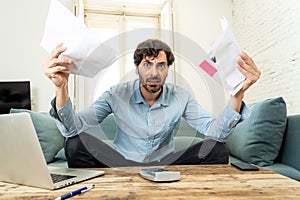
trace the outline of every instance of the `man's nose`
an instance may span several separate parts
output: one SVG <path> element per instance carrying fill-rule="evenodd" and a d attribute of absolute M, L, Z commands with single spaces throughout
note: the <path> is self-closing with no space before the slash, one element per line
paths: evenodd
<path fill-rule="evenodd" d="M 155 77 L 156 75 L 157 77 L 157 69 L 156 65 L 154 65 L 151 67 L 150 74 L 150 75 Z"/>

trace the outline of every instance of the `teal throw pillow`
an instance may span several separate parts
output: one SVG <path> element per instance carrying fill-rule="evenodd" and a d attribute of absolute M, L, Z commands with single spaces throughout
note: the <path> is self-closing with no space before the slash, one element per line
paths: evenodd
<path fill-rule="evenodd" d="M 33 122 L 43 153 L 47 163 L 52 162 L 55 157 L 58 151 L 62 149 L 64 145 L 64 137 L 63 137 L 58 129 L 54 120 L 48 113 L 44 112 L 36 112 L 24 109 L 12 109 L 11 108 L 10 113 L 14 113 L 25 112 L 29 113 Z"/>
<path fill-rule="evenodd" d="M 272 164 L 278 155 L 280 150 L 286 126 L 286 116 L 287 118 L 286 105 L 284 100 L 281 96 L 277 98 L 267 99 L 263 101 L 258 102 L 249 106 L 250 111 L 251 113 L 249 117 L 242 122 L 238 124 L 226 141 L 228 147 L 231 155 L 236 157 L 247 162 L 256 164 L 260 166 L 267 166 Z"/>

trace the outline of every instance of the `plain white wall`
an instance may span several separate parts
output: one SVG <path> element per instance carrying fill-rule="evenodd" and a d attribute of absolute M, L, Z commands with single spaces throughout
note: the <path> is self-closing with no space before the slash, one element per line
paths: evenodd
<path fill-rule="evenodd" d="M 43 32 L 44 25 L 51 0 L 29 0 L 25 1 L 9 0 L 1 1 L 0 14 L 1 25 L 0 48 L 1 69 L 0 80 L 30 80 L 32 89 L 33 110 L 38 111 L 48 111 L 50 108 L 50 101 L 54 96 L 54 88 L 50 80 L 44 76 L 42 68 L 43 62 L 47 59 L 48 55 L 40 46 L 40 42 Z M 219 20 L 222 16 L 226 16 L 231 23 L 231 0 L 224 0 L 220 2 L 219 0 L 175 0 L 174 23 L 175 30 L 190 38 L 207 50 L 212 42 L 221 32 Z M 218 106 L 213 107 L 212 97 L 209 90 L 207 92 L 207 83 L 202 81 L 197 74 L 193 73 L 193 67 L 181 60 L 184 65 L 178 64 L 179 73 L 191 80 L 190 85 L 197 87 L 196 95 L 200 97 L 200 101 L 208 110 L 213 112 L 217 110 Z M 71 5 L 72 0 L 61 0 L 67 6 Z M 224 101 L 224 96 L 222 93 L 219 105 L 221 107 Z M 190 67 L 191 73 L 187 73 Z M 184 67 L 184 70 L 179 68 Z"/>
<path fill-rule="evenodd" d="M 52 83 L 43 73 L 42 66 L 49 54 L 40 47 L 40 41 L 42 37 L 45 22 L 50 4 L 50 0 L 28 0 L 24 1 L 14 0 L 2 0 L 0 8 L 0 22 L 1 26 L 0 39 L 0 58 L 1 62 L 0 69 L 0 80 L 31 80 L 32 109 L 36 111 L 48 111 L 50 108 L 50 102 L 54 95 L 55 91 Z M 70 8 L 71 0 L 62 0 L 61 2 Z"/>
<path fill-rule="evenodd" d="M 50 1 L 46 0 L 41 1 L 37 0 L 17 1 L 19 0 L 6 0 L 1 1 L 0 14 L 1 30 L 0 45 L 1 43 L 0 52 L 0 58 L 1 62 L 0 69 L 0 80 L 31 80 L 33 107 L 34 110 L 48 110 L 50 100 L 53 96 L 53 87 L 43 74 L 42 69 L 42 64 L 47 57 L 47 53 L 41 49 L 40 45 L 39 45 L 48 8 Z"/>

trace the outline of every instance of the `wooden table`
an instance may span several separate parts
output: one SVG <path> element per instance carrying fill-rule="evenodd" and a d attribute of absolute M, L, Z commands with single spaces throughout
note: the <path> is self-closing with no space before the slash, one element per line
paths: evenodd
<path fill-rule="evenodd" d="M 258 200 L 263 199 L 300 199 L 300 182 L 285 177 L 262 168 L 258 171 L 241 171 L 229 165 L 192 165 L 188 166 L 167 166 L 163 168 L 171 170 L 179 170 L 181 173 L 181 180 L 177 182 L 167 183 L 156 183 L 145 180 L 138 175 L 139 167 L 117 168 L 105 168 L 106 175 L 54 191 L 0 182 L 0 199 L 30 199 L 34 200 L 39 199 L 54 199 L 59 196 L 90 184 L 95 184 L 95 188 L 83 194 L 75 196 L 69 199 L 84 199 L 86 200 L 95 199 L 181 199 L 254 199 Z"/>

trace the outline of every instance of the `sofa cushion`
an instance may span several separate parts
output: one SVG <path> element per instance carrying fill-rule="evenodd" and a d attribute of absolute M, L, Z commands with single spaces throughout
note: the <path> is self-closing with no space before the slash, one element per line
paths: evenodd
<path fill-rule="evenodd" d="M 275 163 L 275 164 L 268 166 L 263 167 L 267 169 L 283 175 L 299 181 L 300 179 L 300 171 L 288 165 L 280 163 Z"/>
<path fill-rule="evenodd" d="M 177 136 L 174 138 L 175 146 L 175 151 L 177 152 L 187 148 L 188 147 L 193 145 L 203 140 L 202 138 L 198 137 L 179 136 Z"/>
<path fill-rule="evenodd" d="M 95 126 L 85 131 L 86 132 L 92 135 L 100 140 L 109 140 L 113 141 L 115 137 L 117 130 L 115 119 L 113 114 L 110 114 L 102 121 L 100 125 Z"/>
<path fill-rule="evenodd" d="M 12 109 L 11 108 L 10 113 L 14 113 L 25 112 L 29 113 L 33 122 L 43 153 L 47 163 L 51 162 L 54 158 L 58 151 L 62 149 L 63 147 L 64 141 L 64 137 L 63 137 L 58 129 L 54 120 L 48 113 L 44 112 L 36 112 L 24 109 Z"/>
<path fill-rule="evenodd" d="M 234 156 L 240 158 L 241 160 L 261 166 L 267 166 L 273 164 L 274 160 L 278 156 L 286 126 L 286 105 L 284 100 L 281 96 L 277 98 L 274 98 L 265 100 L 248 106 L 252 114 L 248 118 L 237 125 L 230 136 L 228 137 L 226 142 L 230 152 Z"/>
<path fill-rule="evenodd" d="M 63 148 L 59 150 L 55 156 L 55 159 L 59 160 L 63 160 L 66 161 L 67 160 L 65 155 L 65 151 L 64 148 Z"/>
<path fill-rule="evenodd" d="M 200 133 L 195 129 L 188 124 L 184 118 L 181 118 L 179 122 L 176 125 L 174 129 L 174 136 L 177 137 L 190 137 L 192 138 L 197 137 L 204 138 L 204 135 Z"/>
<path fill-rule="evenodd" d="M 287 123 L 285 137 L 284 135 L 281 156 L 281 160 L 278 161 L 288 165 L 289 165 L 296 169 L 300 171 L 300 156 L 298 156 L 299 152 L 300 136 L 300 115 L 291 115 L 287 117 Z"/>

